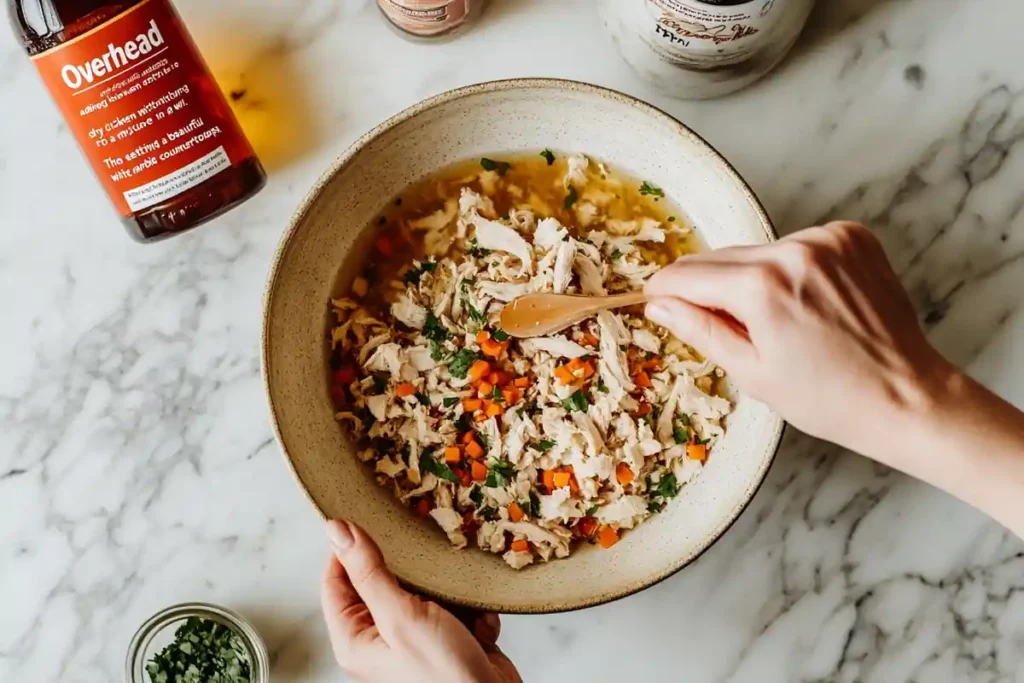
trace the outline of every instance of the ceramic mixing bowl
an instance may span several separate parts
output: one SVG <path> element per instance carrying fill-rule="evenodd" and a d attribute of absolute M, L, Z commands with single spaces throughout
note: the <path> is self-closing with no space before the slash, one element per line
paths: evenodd
<path fill-rule="evenodd" d="M 742 179 L 716 151 L 683 124 L 655 108 L 624 95 L 589 85 L 559 80 L 512 80 L 476 85 L 435 96 L 391 118 L 359 139 L 315 185 L 287 229 L 273 263 L 266 295 L 262 355 L 264 376 L 276 433 L 298 483 L 323 516 L 349 519 L 366 528 L 381 546 L 389 566 L 409 586 L 431 596 L 465 606 L 504 612 L 543 612 L 567 610 L 602 603 L 648 587 L 690 563 L 721 536 L 753 497 L 777 451 L 784 422 L 761 403 L 737 393 L 725 436 L 716 447 L 702 474 L 659 514 L 626 535 L 611 550 L 583 546 L 569 558 L 514 571 L 497 556 L 474 549 L 454 550 L 433 522 L 417 518 L 386 489 L 377 486 L 370 468 L 357 460 L 354 441 L 334 419 L 328 385 L 329 298 L 346 292 L 369 250 L 373 230 L 367 228 L 383 207 L 412 183 L 458 161 L 489 155 L 547 148 L 589 154 L 636 178 L 646 179 L 665 190 L 710 248 L 768 243 L 775 235 L 766 213 Z"/>

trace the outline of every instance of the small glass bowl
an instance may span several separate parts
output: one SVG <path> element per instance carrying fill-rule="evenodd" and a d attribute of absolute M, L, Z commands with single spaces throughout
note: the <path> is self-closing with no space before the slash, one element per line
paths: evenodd
<path fill-rule="evenodd" d="M 125 663 L 125 683 L 151 683 L 145 671 L 145 664 L 159 651 L 172 642 L 176 630 L 187 618 L 194 617 L 216 621 L 234 631 L 243 641 L 251 663 L 252 683 L 269 683 L 269 657 L 264 642 L 252 625 L 240 615 L 229 609 L 206 603 L 184 603 L 163 609 L 145 622 L 138 630 L 131 641 Z"/>

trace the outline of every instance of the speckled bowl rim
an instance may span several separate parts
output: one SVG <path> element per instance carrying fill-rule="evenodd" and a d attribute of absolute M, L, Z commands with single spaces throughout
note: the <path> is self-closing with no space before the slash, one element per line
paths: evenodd
<path fill-rule="evenodd" d="M 516 78 L 484 82 L 443 92 L 428 98 L 390 117 L 360 137 L 321 175 L 295 212 L 279 243 L 272 261 L 265 290 L 261 344 L 261 370 L 274 433 L 291 473 L 306 497 L 326 522 L 327 516 L 316 502 L 296 469 L 280 427 L 270 387 L 269 356 L 270 350 L 269 337 L 271 304 L 277 287 L 279 271 L 297 231 L 325 187 L 364 148 L 383 133 L 422 113 L 450 102 L 476 95 L 522 89 L 573 91 L 608 99 L 637 109 L 674 127 L 680 135 L 703 147 L 722 163 L 729 177 L 756 210 L 768 241 L 777 241 L 778 235 L 767 212 L 747 182 L 724 156 L 701 136 L 670 114 L 650 104 L 619 91 L 574 80 L 549 78 Z M 542 607 L 525 606 L 498 602 L 478 602 L 452 598 L 432 588 L 398 577 L 410 589 L 433 599 L 472 609 L 513 614 L 549 614 L 573 611 L 606 604 L 638 593 L 665 580 L 703 556 L 734 524 L 755 498 L 778 454 L 787 425 L 782 419 L 766 450 L 770 455 L 764 462 L 747 497 L 728 515 L 723 517 L 718 528 L 708 536 L 699 550 L 663 571 L 650 576 L 627 589 L 563 603 L 553 602 Z"/>

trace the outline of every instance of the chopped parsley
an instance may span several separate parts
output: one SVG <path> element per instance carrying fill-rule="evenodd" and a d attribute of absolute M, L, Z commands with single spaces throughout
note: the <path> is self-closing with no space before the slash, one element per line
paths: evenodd
<path fill-rule="evenodd" d="M 499 342 L 507 341 L 509 338 L 509 334 L 500 328 L 498 328 L 493 331 L 491 335 L 493 339 Z"/>
<path fill-rule="evenodd" d="M 373 386 L 374 390 L 376 394 L 380 394 L 385 392 L 388 384 L 387 378 L 379 374 L 375 374 L 372 376 Z"/>
<path fill-rule="evenodd" d="M 588 508 L 585 512 L 585 516 L 590 517 L 591 517 L 595 514 L 598 509 L 598 505 L 592 505 L 592 506 Z"/>
<path fill-rule="evenodd" d="M 668 473 L 662 476 L 659 481 L 655 490 L 658 496 L 665 498 L 673 498 L 679 494 L 680 487 L 674 474 Z"/>
<path fill-rule="evenodd" d="M 410 268 L 404 275 L 403 280 L 405 284 L 414 285 L 418 285 L 424 272 L 432 272 L 436 270 L 438 264 L 435 262 L 431 262 L 427 261 L 422 263 L 417 267 Z"/>
<path fill-rule="evenodd" d="M 677 419 L 683 425 L 689 427 L 691 423 L 688 415 L 684 414 L 680 414 Z"/>
<path fill-rule="evenodd" d="M 660 513 L 664 509 L 665 504 L 652 501 L 648 503 L 647 508 L 648 512 L 653 513 L 651 514 Z"/>
<path fill-rule="evenodd" d="M 585 412 L 590 404 L 588 396 L 581 390 L 577 390 L 569 397 L 563 401 L 563 406 L 567 411 L 571 412 L 575 411 L 580 412 Z"/>
<path fill-rule="evenodd" d="M 504 398 L 501 389 L 498 385 L 494 385 L 492 391 L 491 396 L 492 400 L 499 403 L 504 402 Z"/>
<path fill-rule="evenodd" d="M 676 221 L 676 217 L 674 216 L 670 216 L 667 218 L 667 222 L 674 222 Z"/>
<path fill-rule="evenodd" d="M 487 322 L 488 319 L 486 314 L 480 311 L 467 302 L 466 302 L 469 318 L 474 322 L 482 324 Z"/>
<path fill-rule="evenodd" d="M 469 286 L 473 283 L 470 279 L 464 279 L 460 281 L 460 288 L 463 293 L 468 293 Z"/>
<path fill-rule="evenodd" d="M 463 347 L 454 354 L 448 364 L 449 373 L 454 377 L 458 379 L 465 379 L 471 365 L 479 359 L 479 353 Z"/>
<path fill-rule="evenodd" d="M 489 437 L 485 432 L 479 431 L 475 434 L 480 441 L 483 448 L 489 450 L 490 444 Z"/>
<path fill-rule="evenodd" d="M 470 240 L 467 250 L 467 255 L 474 257 L 482 257 L 487 255 L 489 251 L 479 246 L 476 237 Z"/>
<path fill-rule="evenodd" d="M 445 350 L 438 341 L 431 340 L 431 358 L 436 361 L 442 361 L 445 356 Z"/>
<path fill-rule="evenodd" d="M 483 494 L 481 488 L 478 486 L 474 486 L 469 493 L 469 497 L 472 502 L 478 507 L 483 503 Z"/>
<path fill-rule="evenodd" d="M 497 161 L 487 158 L 481 158 L 480 165 L 487 171 L 497 171 L 499 176 L 504 176 L 511 166 L 510 162 L 501 161 Z"/>
<path fill-rule="evenodd" d="M 609 393 L 609 389 L 602 378 L 599 378 L 597 384 L 597 388 L 600 392 L 605 393 Z"/>
<path fill-rule="evenodd" d="M 450 335 L 449 331 L 443 326 L 433 312 L 428 312 L 426 321 L 422 331 L 427 338 L 433 341 L 440 343 L 446 341 Z"/>
<path fill-rule="evenodd" d="M 458 476 L 453 472 L 449 466 L 433 457 L 432 453 L 432 449 L 425 449 L 421 455 L 420 460 L 420 471 L 427 472 L 433 474 L 438 477 L 456 483 L 460 482 Z"/>
<path fill-rule="evenodd" d="M 488 521 L 492 521 L 498 518 L 499 514 L 497 509 L 492 507 L 487 507 L 480 511 L 481 516 Z"/>
<path fill-rule="evenodd" d="M 673 430 L 673 435 L 677 444 L 684 444 L 689 442 L 689 434 L 687 428 L 680 424 L 675 424 Z"/>
<path fill-rule="evenodd" d="M 544 149 L 540 154 L 547 162 L 548 166 L 552 166 L 555 161 L 555 156 L 550 149 Z"/>
<path fill-rule="evenodd" d="M 548 440 L 541 440 L 536 446 L 537 449 L 542 452 L 547 452 L 556 445 L 554 441 Z"/>
<path fill-rule="evenodd" d="M 419 392 L 415 394 L 416 399 L 423 405 L 429 407 L 431 404 L 429 399 L 423 392 Z"/>
<path fill-rule="evenodd" d="M 664 197 L 665 195 L 664 191 L 660 188 L 651 184 L 645 180 L 640 187 L 640 195 L 648 195 L 656 197 Z"/>
<path fill-rule="evenodd" d="M 515 470 L 513 465 L 506 461 L 496 461 L 490 464 L 489 471 L 485 483 L 487 487 L 497 488 L 505 486 L 515 475 Z"/>
<path fill-rule="evenodd" d="M 612 250 L 611 257 L 614 260 L 621 258 L 623 254 L 620 249 L 616 248 Z"/>
<path fill-rule="evenodd" d="M 525 407 L 527 415 L 533 416 L 540 412 L 540 408 L 536 399 L 532 399 Z"/>
<path fill-rule="evenodd" d="M 145 669 L 152 683 L 250 683 L 252 679 L 252 666 L 245 643 L 238 633 L 231 628 L 213 620 L 190 616 L 175 632 L 174 641 L 165 647 L 145 664 Z"/>
<path fill-rule="evenodd" d="M 455 406 L 459 401 L 459 397 L 445 397 L 443 400 L 443 407 L 449 408 Z"/>
<path fill-rule="evenodd" d="M 576 202 L 578 198 L 577 192 L 573 184 L 568 184 L 568 193 L 563 202 L 563 208 L 568 211 Z"/>
<path fill-rule="evenodd" d="M 529 504 L 530 516 L 534 518 L 539 518 L 541 513 L 541 503 L 538 494 L 532 489 L 529 494 Z"/>

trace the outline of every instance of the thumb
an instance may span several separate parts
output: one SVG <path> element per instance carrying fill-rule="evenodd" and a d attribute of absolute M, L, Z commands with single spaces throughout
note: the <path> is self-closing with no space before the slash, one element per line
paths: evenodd
<path fill-rule="evenodd" d="M 650 301 L 645 312 L 649 319 L 671 331 L 678 339 L 692 346 L 714 362 L 727 370 L 736 371 L 743 367 L 749 367 L 756 355 L 756 350 L 742 329 L 740 325 L 713 311 L 673 297 L 657 297 Z"/>
<path fill-rule="evenodd" d="M 327 530 L 335 557 L 342 566 L 353 588 L 362 599 L 382 633 L 386 635 L 392 625 L 408 616 L 412 602 L 408 593 L 402 589 L 393 573 L 388 569 L 378 546 L 366 532 L 354 524 L 336 520 L 328 523 Z"/>

